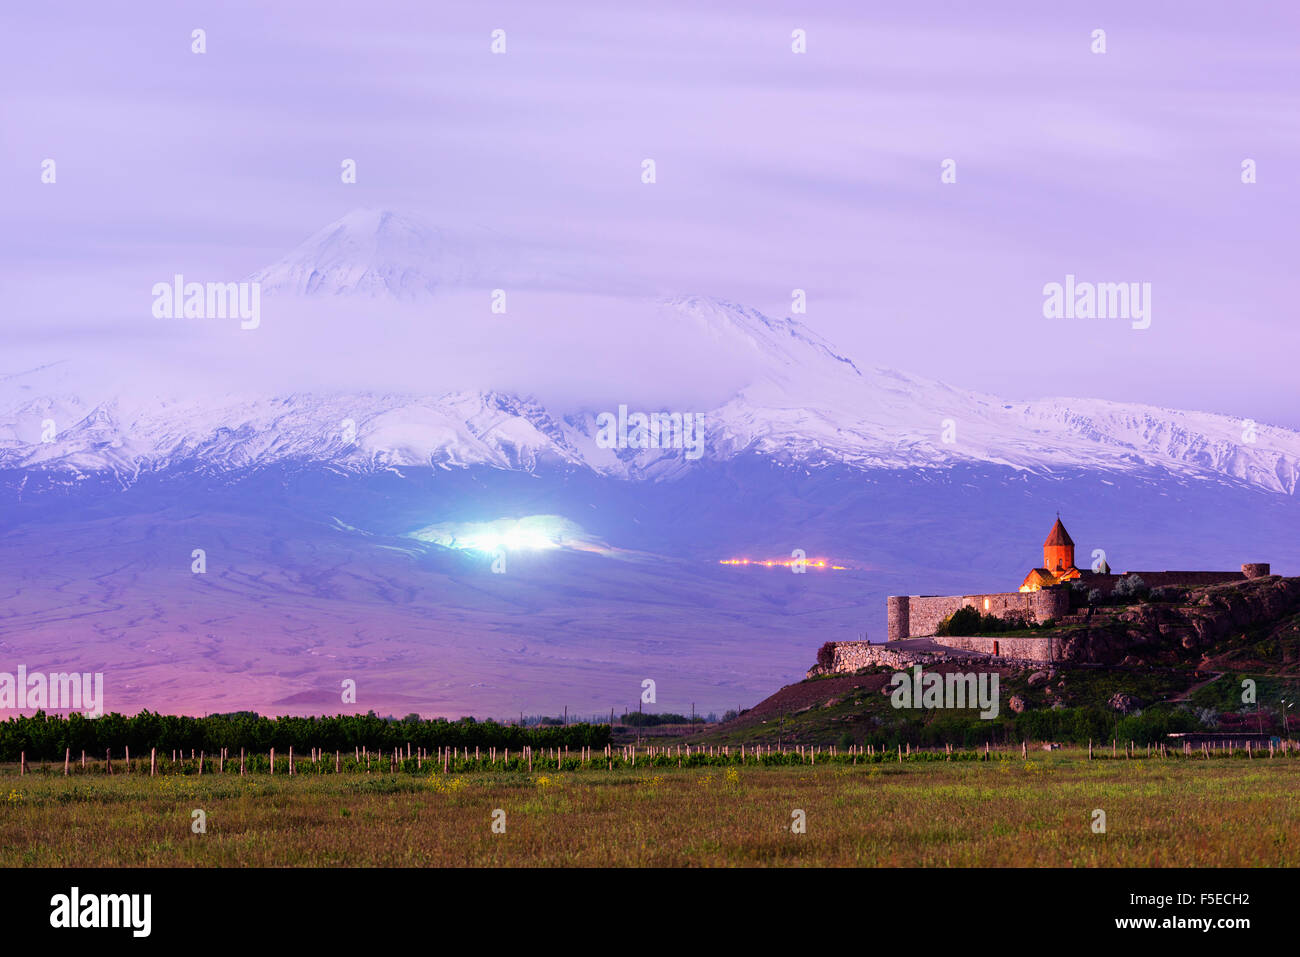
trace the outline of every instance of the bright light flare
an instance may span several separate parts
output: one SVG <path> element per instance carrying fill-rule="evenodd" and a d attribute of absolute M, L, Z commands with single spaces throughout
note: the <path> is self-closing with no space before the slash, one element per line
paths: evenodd
<path fill-rule="evenodd" d="M 445 523 L 429 526 L 411 534 L 414 538 L 448 548 L 491 554 L 507 552 L 543 551 L 568 547 L 585 548 L 589 545 L 580 527 L 559 516 L 549 515 L 534 515 L 516 519 L 511 518 L 484 522 Z"/>
<path fill-rule="evenodd" d="M 759 560 L 744 558 L 719 560 L 719 564 L 730 565 L 740 565 L 747 566 L 752 565 L 764 567 L 792 567 L 801 563 L 807 568 L 813 568 L 831 570 L 847 570 L 847 566 L 832 564 L 831 560 L 818 558 L 794 559 L 777 559 Z"/>

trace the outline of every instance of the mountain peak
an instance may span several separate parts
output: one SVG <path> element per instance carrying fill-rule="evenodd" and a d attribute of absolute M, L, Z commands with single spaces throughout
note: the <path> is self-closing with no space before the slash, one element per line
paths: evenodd
<path fill-rule="evenodd" d="M 465 258 L 452 253 L 440 232 L 410 217 L 382 208 L 357 208 L 314 233 L 285 257 L 250 277 L 262 285 L 263 294 L 307 296 L 388 296 L 400 299 L 420 298 L 466 276 Z"/>
<path fill-rule="evenodd" d="M 704 333 L 714 339 L 738 341 L 771 372 L 805 369 L 818 375 L 832 369 L 834 374 L 861 377 L 861 372 L 851 360 L 837 353 L 829 342 L 818 335 L 801 322 L 791 317 L 772 318 L 755 309 L 723 299 L 704 296 L 681 296 L 663 300 L 663 304 L 690 320 Z"/>

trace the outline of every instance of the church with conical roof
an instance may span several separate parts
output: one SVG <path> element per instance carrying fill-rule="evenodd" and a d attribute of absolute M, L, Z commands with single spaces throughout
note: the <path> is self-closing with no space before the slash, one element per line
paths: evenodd
<path fill-rule="evenodd" d="M 1020 587 L 1019 592 L 1030 592 L 1080 579 L 1082 572 L 1075 566 L 1074 553 L 1075 544 L 1061 521 L 1059 514 L 1043 545 L 1043 566 L 1031 570 Z"/>

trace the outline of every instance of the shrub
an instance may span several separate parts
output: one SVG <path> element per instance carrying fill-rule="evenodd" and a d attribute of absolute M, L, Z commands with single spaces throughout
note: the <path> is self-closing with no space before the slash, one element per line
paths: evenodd
<path fill-rule="evenodd" d="M 1121 741 L 1132 740 L 1138 745 L 1161 742 L 1166 734 L 1173 732 L 1185 732 L 1197 730 L 1199 723 L 1194 716 L 1185 711 L 1162 711 L 1142 712 L 1122 718 L 1118 722 L 1113 736 Z"/>
<path fill-rule="evenodd" d="M 834 658 L 835 642 L 828 641 L 821 646 L 817 653 L 817 664 L 825 669 L 829 669 L 833 666 Z"/>
<path fill-rule="evenodd" d="M 644 727 L 671 724 L 689 724 L 692 720 L 687 716 L 674 713 L 662 713 L 656 714 L 645 712 L 633 712 L 624 714 L 620 719 L 622 724 L 626 726 Z M 702 723 L 701 717 L 696 716 L 696 723 Z"/>
<path fill-rule="evenodd" d="M 1149 595 L 1150 591 L 1139 575 L 1123 575 L 1117 583 L 1112 593 L 1112 597 L 1123 599 L 1130 599 L 1134 601 L 1141 601 Z"/>
<path fill-rule="evenodd" d="M 942 620 L 936 629 L 936 635 L 943 636 L 967 636 L 975 634 L 979 630 L 982 618 L 978 610 L 968 605 L 958 609 Z"/>
<path fill-rule="evenodd" d="M 1028 629 L 1030 625 L 1022 614 L 1013 612 L 1002 618 L 993 614 L 983 615 L 975 607 L 967 605 L 960 608 L 942 620 L 936 628 L 936 636 L 966 636 L 998 633 L 1007 631 Z"/>

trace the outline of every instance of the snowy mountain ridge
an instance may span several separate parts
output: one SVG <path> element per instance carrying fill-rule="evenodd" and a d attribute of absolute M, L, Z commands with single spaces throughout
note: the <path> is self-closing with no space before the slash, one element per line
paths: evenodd
<path fill-rule="evenodd" d="M 290 461 L 323 463 L 358 471 L 401 466 L 486 467 L 533 470 L 545 465 L 583 468 L 621 479 L 670 479 L 701 463 L 687 461 L 679 449 L 602 448 L 597 442 L 596 416 L 605 409 L 560 416 L 528 398 L 498 393 L 459 392 L 437 395 L 295 393 L 278 396 L 230 396 L 216 405 L 194 400 L 83 400 L 71 395 L 16 396 L 10 386 L 20 375 L 0 385 L 0 469 L 114 473 L 127 484 L 140 474 L 182 467 L 229 471 Z M 1062 398 L 1012 403 L 887 370 L 873 370 L 826 382 L 820 396 L 796 396 L 761 381 L 705 415 L 705 461 L 754 453 L 788 465 L 900 469 L 978 462 L 1032 470 L 1077 467 L 1122 471 L 1161 469 L 1206 478 L 1231 478 L 1271 491 L 1294 495 L 1300 473 L 1300 433 L 1258 425 L 1255 443 L 1243 441 L 1243 423 L 1225 416 L 1095 400 Z M 42 423 L 59 424 L 52 441 L 42 441 Z"/>
<path fill-rule="evenodd" d="M 229 394 L 214 402 L 181 396 L 81 395 L 57 363 L 0 377 L 0 471 L 38 470 L 70 483 L 94 474 L 109 474 L 128 485 L 141 475 L 178 469 L 230 472 L 287 462 L 318 463 L 354 472 L 403 467 L 523 469 L 574 468 L 627 480 L 669 480 L 708 462 L 754 454 L 790 466 L 868 469 L 942 468 L 969 462 L 1037 471 L 1076 467 L 1123 472 L 1159 470 L 1193 478 L 1236 482 L 1293 496 L 1300 478 L 1300 433 L 1225 416 L 1095 399 L 1055 398 L 1013 402 L 890 369 L 862 369 L 796 318 L 772 318 L 741 304 L 696 295 L 662 301 L 667 335 L 706 337 L 753 361 L 755 378 L 718 408 L 691 410 L 705 413 L 705 456 L 689 462 L 678 448 L 604 448 L 597 440 L 597 415 L 616 409 L 549 410 L 530 397 L 499 392 Z M 474 273 L 472 264 L 446 250 L 437 232 L 385 210 L 359 210 L 320 230 L 284 259 L 254 276 L 274 293 L 312 299 L 321 297 L 423 298 Z"/>

